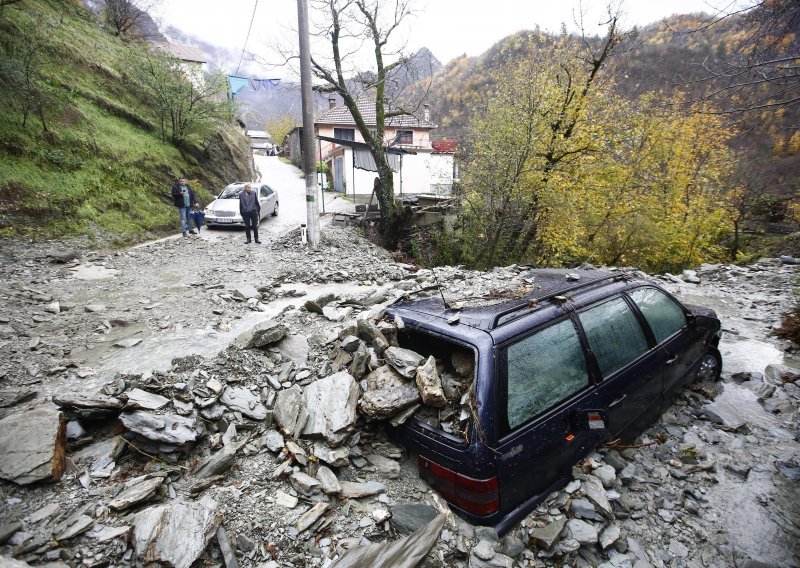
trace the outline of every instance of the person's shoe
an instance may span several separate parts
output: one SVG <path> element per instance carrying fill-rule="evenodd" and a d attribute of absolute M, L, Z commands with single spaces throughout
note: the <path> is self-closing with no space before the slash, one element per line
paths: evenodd
<path fill-rule="evenodd" d="M 261 244 L 261 241 L 256 239 L 255 242 L 255 243 L 260 244 Z"/>
<path fill-rule="evenodd" d="M 194 230 L 191 230 L 190 229 L 189 234 L 195 235 L 198 233 Z"/>
<path fill-rule="evenodd" d="M 185 232 L 182 233 L 183 237 L 187 237 L 187 233 Z"/>
<path fill-rule="evenodd" d="M 244 244 L 250 244 L 251 242 L 251 240 L 248 240 L 244 241 Z"/>

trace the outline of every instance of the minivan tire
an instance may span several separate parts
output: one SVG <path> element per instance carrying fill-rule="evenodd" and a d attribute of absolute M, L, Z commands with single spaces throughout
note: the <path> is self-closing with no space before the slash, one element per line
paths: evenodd
<path fill-rule="evenodd" d="M 722 364 L 721 356 L 717 348 L 713 347 L 709 347 L 703 355 L 700 362 L 697 372 L 698 379 L 702 381 L 717 381 L 721 378 Z"/>

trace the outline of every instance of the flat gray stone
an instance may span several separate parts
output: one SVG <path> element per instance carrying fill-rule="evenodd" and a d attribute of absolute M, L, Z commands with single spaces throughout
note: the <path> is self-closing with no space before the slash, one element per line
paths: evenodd
<path fill-rule="evenodd" d="M 298 334 L 286 335 L 278 344 L 279 351 L 284 358 L 292 360 L 297 367 L 304 366 L 308 358 L 310 348 L 308 340 L 306 336 Z"/>
<path fill-rule="evenodd" d="M 400 472 L 400 464 L 395 460 L 376 454 L 371 454 L 363 456 L 376 468 L 377 472 L 391 479 L 399 478 Z"/>
<path fill-rule="evenodd" d="M 320 483 L 320 487 L 325 494 L 338 494 L 343 489 L 337 477 L 333 472 L 333 471 L 326 466 L 320 465 L 317 470 L 316 478 Z"/>
<path fill-rule="evenodd" d="M 708 419 L 730 430 L 737 430 L 747 423 L 736 407 L 726 401 L 717 399 L 704 407 L 703 410 Z"/>
<path fill-rule="evenodd" d="M 280 433 L 275 430 L 268 430 L 264 435 L 263 440 L 264 444 L 271 452 L 276 453 L 280 451 L 284 447 L 285 443 L 284 438 Z"/>
<path fill-rule="evenodd" d="M 287 328 L 282 324 L 273 320 L 267 320 L 256 325 L 252 328 L 244 332 L 237 337 L 235 343 L 245 349 L 253 349 L 266 347 L 279 341 L 287 334 Z"/>
<path fill-rule="evenodd" d="M 428 504 L 408 502 L 406 503 L 399 503 L 391 507 L 392 518 L 391 523 L 400 534 L 411 534 L 434 519 L 438 514 L 436 509 Z"/>
<path fill-rule="evenodd" d="M 318 502 L 310 509 L 299 518 L 295 526 L 298 532 L 302 532 L 310 528 L 325 512 L 329 507 L 328 503 L 322 502 Z"/>
<path fill-rule="evenodd" d="M 66 424 L 63 414 L 57 409 L 51 406 L 44 406 L 8 416 L 0 420 L 0 478 L 22 485 L 27 485 L 39 481 L 59 479 L 64 471 L 66 446 Z"/>
<path fill-rule="evenodd" d="M 340 495 L 344 498 L 360 498 L 378 494 L 385 491 L 385 485 L 381 483 L 373 481 L 365 482 L 364 483 L 343 481 L 341 483 L 342 488 Z"/>
<path fill-rule="evenodd" d="M 277 395 L 275 404 L 273 417 L 276 423 L 286 435 L 293 435 L 302 403 L 303 395 L 302 389 L 297 385 L 293 385 L 288 389 L 281 390 Z"/>
<path fill-rule="evenodd" d="M 417 368 L 425 362 L 425 358 L 420 354 L 408 349 L 393 346 L 385 349 L 384 356 L 388 364 L 390 365 L 403 376 L 408 379 L 415 379 Z"/>
<path fill-rule="evenodd" d="M 145 476 L 127 482 L 124 489 L 108 503 L 109 508 L 115 511 L 120 511 L 140 504 L 154 498 L 158 489 L 162 484 L 164 480 L 164 476 L 155 476 L 151 477 Z"/>
<path fill-rule="evenodd" d="M 331 448 L 321 441 L 314 442 L 313 450 L 313 454 L 321 461 L 335 467 L 345 467 L 349 465 L 349 448 L 345 447 Z"/>
<path fill-rule="evenodd" d="M 349 431 L 353 428 L 356 418 L 356 411 L 360 387 L 349 373 L 343 371 L 318 380 L 306 386 L 303 395 L 303 403 L 308 414 L 308 419 L 302 431 L 303 437 L 316 438 L 324 438 L 327 443 L 333 446 L 340 445 Z"/>
<path fill-rule="evenodd" d="M 215 501 L 205 495 L 201 500 L 192 502 L 176 501 L 170 504 L 151 507 L 135 515 L 133 522 L 134 528 L 132 543 L 138 559 L 145 565 L 152 563 L 179 568 L 190 568 L 203 552 L 221 524 L 223 515 Z"/>
<path fill-rule="evenodd" d="M 613 511 L 606 492 L 601 483 L 596 477 L 588 476 L 586 480 L 582 483 L 583 490 L 587 498 L 595 507 L 603 515 L 607 518 L 613 518 Z"/>
<path fill-rule="evenodd" d="M 539 547 L 549 550 L 558 540 L 566 524 L 567 520 L 565 517 L 560 518 L 543 527 L 536 528 L 530 535 L 530 540 Z"/>
<path fill-rule="evenodd" d="M 232 467 L 235 461 L 236 449 L 232 444 L 223 446 L 221 450 L 210 456 L 199 465 L 194 474 L 199 478 L 208 478 L 225 473 Z"/>
<path fill-rule="evenodd" d="M 244 415 L 254 420 L 264 420 L 267 415 L 267 409 L 261 401 L 260 397 L 244 387 L 237 387 L 227 386 L 220 397 L 219 402 L 234 411 L 239 411 Z"/>
<path fill-rule="evenodd" d="M 576 540 L 582 545 L 589 544 L 594 544 L 598 542 L 598 533 L 596 528 L 592 525 L 580 519 L 570 519 L 567 523 L 567 529 L 571 537 Z"/>
<path fill-rule="evenodd" d="M 126 392 L 127 398 L 126 409 L 156 410 L 165 407 L 171 400 L 163 396 L 140 389 L 136 388 Z"/>
<path fill-rule="evenodd" d="M 444 407 L 448 402 L 442 387 L 442 382 L 436 366 L 436 361 L 434 357 L 430 356 L 425 363 L 417 368 L 416 373 L 416 383 L 423 401 L 424 405 L 440 408 Z"/>
<path fill-rule="evenodd" d="M 182 446 L 188 443 L 194 443 L 200 435 L 196 420 L 194 418 L 168 414 L 158 415 L 145 411 L 137 411 L 129 412 L 125 411 L 120 416 L 120 420 L 126 429 L 150 440 L 178 446 Z"/>

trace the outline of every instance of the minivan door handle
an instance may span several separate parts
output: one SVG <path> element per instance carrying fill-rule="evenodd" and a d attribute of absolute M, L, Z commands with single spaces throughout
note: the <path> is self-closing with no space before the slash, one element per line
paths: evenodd
<path fill-rule="evenodd" d="M 666 365 L 671 365 L 677 361 L 678 359 L 679 358 L 677 354 L 672 357 L 665 362 Z"/>
<path fill-rule="evenodd" d="M 623 394 L 609 404 L 608 408 L 611 408 L 619 404 L 626 398 L 627 394 Z"/>

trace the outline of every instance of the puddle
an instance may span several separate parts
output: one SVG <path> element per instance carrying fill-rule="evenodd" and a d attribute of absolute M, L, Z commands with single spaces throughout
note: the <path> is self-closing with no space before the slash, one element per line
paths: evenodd
<path fill-rule="evenodd" d="M 763 372 L 766 367 L 771 364 L 786 364 L 783 352 L 772 344 L 762 341 L 730 335 L 723 332 L 722 340 L 720 344 L 720 351 L 723 362 L 723 370 L 728 373 L 749 372 Z"/>

